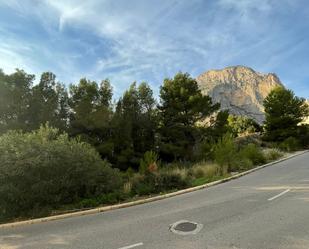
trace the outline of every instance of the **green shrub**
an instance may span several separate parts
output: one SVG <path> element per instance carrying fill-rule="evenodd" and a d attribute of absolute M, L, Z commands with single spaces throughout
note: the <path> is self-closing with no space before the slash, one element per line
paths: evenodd
<path fill-rule="evenodd" d="M 76 202 L 84 198 L 91 198 L 98 195 L 114 191 L 122 187 L 122 180 L 118 171 L 112 169 L 108 163 L 102 160 L 97 152 L 89 145 L 74 139 L 69 139 L 66 134 L 59 134 L 57 129 L 54 129 L 47 126 L 31 133 L 9 132 L 0 137 L 0 215 L 1 219 L 25 216 L 35 216 L 40 215 L 39 210 L 49 210 L 54 209 L 60 206 Z"/>
<path fill-rule="evenodd" d="M 298 135 L 299 141 L 302 147 L 304 148 L 308 148 L 309 146 L 309 124 L 303 124 L 298 127 Z"/>
<path fill-rule="evenodd" d="M 129 195 L 131 194 L 125 193 L 124 193 L 121 191 L 114 191 L 114 192 L 103 194 L 99 196 L 92 198 L 84 199 L 79 202 L 76 206 L 79 208 L 86 208 L 95 207 L 100 205 L 109 204 L 109 205 L 112 204 L 118 203 L 127 199 L 132 196 Z"/>
<path fill-rule="evenodd" d="M 99 203 L 102 204 L 113 204 L 118 203 L 127 199 L 131 196 L 130 195 L 129 193 L 125 193 L 121 191 L 113 191 L 115 192 L 107 193 L 102 195 L 97 198 Z"/>
<path fill-rule="evenodd" d="M 132 193 L 134 194 L 141 195 L 145 195 L 167 191 L 172 190 L 185 188 L 185 187 L 189 186 L 189 184 L 188 180 L 183 178 L 180 174 L 175 173 L 171 171 L 164 171 L 166 172 L 154 173 L 147 173 L 135 179 L 132 184 Z"/>
<path fill-rule="evenodd" d="M 234 168 L 234 171 L 243 170 L 248 170 L 252 168 L 254 164 L 253 163 L 249 158 L 241 157 L 240 156 L 238 161 L 237 159 L 237 163 L 236 161 Z"/>
<path fill-rule="evenodd" d="M 258 165 L 262 164 L 266 162 L 266 160 L 263 153 L 261 149 L 254 144 L 248 144 L 247 146 L 243 147 L 240 151 L 240 157 L 244 159 L 249 159 L 253 164 L 254 165 Z"/>
<path fill-rule="evenodd" d="M 155 182 L 156 182 L 155 178 L 156 178 L 155 174 L 151 173 L 147 173 L 144 175 L 140 175 L 135 177 L 132 181 L 132 185 L 131 190 L 133 194 L 140 195 L 146 195 L 157 192 L 155 190 Z"/>
<path fill-rule="evenodd" d="M 156 152 L 152 151 L 149 151 L 145 152 L 144 156 L 140 161 L 139 172 L 143 174 L 147 172 L 148 171 L 152 172 L 157 170 L 158 159 L 158 155 Z"/>
<path fill-rule="evenodd" d="M 173 173 L 166 172 L 158 175 L 157 174 L 157 178 L 156 187 L 161 191 L 159 192 L 176 189 L 180 189 L 184 188 L 188 186 L 188 184 L 185 179 L 182 178 L 181 175 Z"/>
<path fill-rule="evenodd" d="M 100 204 L 97 199 L 93 198 L 89 199 L 85 199 L 81 200 L 77 206 L 79 207 L 77 208 L 88 208 L 98 206 Z"/>
<path fill-rule="evenodd" d="M 279 148 L 282 150 L 290 152 L 295 151 L 299 149 L 300 149 L 301 145 L 300 147 L 300 142 L 294 137 L 289 137 L 279 144 Z"/>
<path fill-rule="evenodd" d="M 257 132 L 259 132 L 261 129 L 260 125 L 254 120 L 250 118 L 242 116 L 230 115 L 229 114 L 228 120 L 228 124 L 232 133 L 236 135 L 236 136 L 244 134 L 249 134 Z"/>
<path fill-rule="evenodd" d="M 199 161 L 206 160 L 213 160 L 214 158 L 214 147 L 215 143 L 211 141 L 207 140 L 204 140 L 197 144 L 195 152 L 195 159 Z"/>
<path fill-rule="evenodd" d="M 237 151 L 233 136 L 230 134 L 225 134 L 218 142 L 215 146 L 214 151 L 215 162 L 220 166 L 220 172 L 223 176 L 225 174 L 232 169 L 233 165 L 235 165 L 236 155 L 237 157 Z"/>
<path fill-rule="evenodd" d="M 250 144 L 254 144 L 259 147 L 262 146 L 262 142 L 263 143 L 259 134 L 248 134 L 250 135 L 246 135 L 238 137 L 235 138 L 235 142 L 238 148 L 241 148 L 246 146 Z"/>

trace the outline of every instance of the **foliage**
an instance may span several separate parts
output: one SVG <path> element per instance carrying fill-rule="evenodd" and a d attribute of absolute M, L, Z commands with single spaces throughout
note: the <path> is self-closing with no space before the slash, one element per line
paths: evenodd
<path fill-rule="evenodd" d="M 132 193 L 140 195 L 144 195 L 163 192 L 166 191 L 184 188 L 188 186 L 189 186 L 189 182 L 185 179 L 179 174 L 172 171 L 161 171 L 163 172 L 155 173 L 147 173 L 144 175 L 142 175 L 138 178 L 136 178 L 132 185 Z"/>
<path fill-rule="evenodd" d="M 253 133 L 255 134 L 251 134 L 240 136 L 235 138 L 235 143 L 237 144 L 238 148 L 244 147 L 250 144 L 253 144 L 259 147 L 261 147 L 263 143 L 262 139 L 261 141 L 261 136 L 259 134 Z"/>
<path fill-rule="evenodd" d="M 248 170 L 252 168 L 253 168 L 254 164 L 253 163 L 250 159 L 245 157 L 239 156 L 239 158 L 238 156 L 236 161 L 235 159 L 235 165 L 233 165 L 233 170 L 235 171 L 239 171 Z"/>
<path fill-rule="evenodd" d="M 152 151 L 149 151 L 145 152 L 144 156 L 140 161 L 139 172 L 143 174 L 148 171 L 149 172 L 155 172 L 157 169 L 158 165 L 158 155 L 156 152 Z"/>
<path fill-rule="evenodd" d="M 110 82 L 106 79 L 99 83 L 83 78 L 76 84 L 66 87 L 56 80 L 56 76 L 50 72 L 44 72 L 36 86 L 34 82 L 35 76 L 19 70 L 7 76 L 0 69 L 0 135 L 0 219 L 4 220 L 16 217 L 37 216 L 48 214 L 54 209 L 73 208 L 79 207 L 84 208 L 105 204 L 113 204 L 130 198 L 134 195 L 148 195 L 187 187 L 208 182 L 224 176 L 231 171 L 245 170 L 269 160 L 273 160 L 281 156 L 280 152 L 273 150 L 263 154 L 260 148 L 261 142 L 258 134 L 246 134 L 259 131 L 259 127 L 253 120 L 243 117 L 229 116 L 228 111 L 219 111 L 219 104 L 213 104 L 211 98 L 202 94 L 195 79 L 186 73 L 178 73 L 171 79 L 165 79 L 160 90 L 160 102 L 158 106 L 149 85 L 144 82 L 140 84 L 132 83 L 118 100 L 113 102 L 113 90 Z M 265 143 L 280 143 L 280 147 L 289 151 L 294 150 L 301 146 L 309 146 L 309 125 L 298 125 L 304 116 L 308 115 L 308 109 L 302 99 L 298 98 L 290 91 L 280 88 L 273 91 L 265 100 L 266 120 L 266 130 L 265 137 L 271 141 Z M 37 130 L 44 123 L 50 124 Z"/>
<path fill-rule="evenodd" d="M 243 116 L 229 115 L 228 120 L 228 124 L 230 128 L 230 131 L 236 136 L 238 136 L 244 134 L 249 134 L 253 133 L 258 132 L 262 129 L 261 128 L 257 122 L 250 118 Z"/>
<path fill-rule="evenodd" d="M 271 91 L 264 101 L 265 113 L 266 113 L 265 130 L 265 134 L 264 139 L 271 141 L 283 141 L 290 137 L 297 137 L 298 125 L 302 122 L 305 117 L 309 116 L 309 106 L 305 103 L 305 99 L 295 96 L 293 92 L 282 87 L 278 87 Z"/>
<path fill-rule="evenodd" d="M 258 165 L 262 164 L 266 162 L 266 160 L 262 151 L 259 147 L 254 144 L 248 144 L 248 145 L 242 148 L 239 153 L 240 153 L 240 157 L 243 158 L 249 159 L 252 163 L 254 165 Z"/>
<path fill-rule="evenodd" d="M 172 79 L 165 79 L 160 91 L 160 104 L 158 108 L 160 116 L 160 125 L 159 129 L 160 135 L 160 154 L 163 159 L 167 161 L 170 161 L 182 159 L 190 160 L 193 156 L 193 150 L 197 137 L 199 133 L 199 129 L 196 127 L 196 123 L 208 116 L 219 108 L 218 104 L 213 105 L 210 97 L 202 95 L 202 94 L 195 79 L 191 78 L 189 74 L 179 73 Z"/>
<path fill-rule="evenodd" d="M 118 101 L 112 123 L 113 134 L 114 152 L 115 156 L 112 161 L 119 168 L 124 170 L 129 167 L 138 168 L 140 159 L 141 159 L 146 151 L 154 150 L 155 144 L 155 135 L 157 124 L 157 120 L 155 108 L 155 101 L 153 97 L 153 93 L 148 84 L 142 83 L 137 87 L 134 82 Z"/>
<path fill-rule="evenodd" d="M 266 162 L 266 160 L 261 149 L 254 144 L 249 144 L 242 147 L 238 150 L 232 135 L 227 133 L 215 146 L 215 150 L 214 154 L 216 163 L 220 166 L 220 173 L 225 174 L 228 172 L 248 169 L 256 165 L 262 164 Z"/>
<path fill-rule="evenodd" d="M 32 95 L 31 90 L 35 76 L 28 74 L 22 70 L 16 70 L 16 72 L 10 75 L 5 75 L 1 69 L 0 71 L 0 134 L 5 132 L 11 129 L 20 129 L 29 130 L 29 116 L 30 112 L 29 107 L 31 95 Z"/>
<path fill-rule="evenodd" d="M 67 134 L 62 134 L 56 129 L 45 126 L 36 131 L 29 133 L 23 133 L 15 131 L 8 132 L 0 137 L 0 180 L 1 184 L 0 189 L 0 217 L 5 218 L 24 216 L 34 216 L 40 214 L 40 210 L 48 210 L 56 208 L 64 204 L 73 203 L 83 198 L 87 198 L 103 194 L 109 193 L 121 188 L 122 182 L 120 175 L 116 170 L 110 168 L 109 164 L 101 159 L 95 150 L 87 144 L 74 139 L 69 139 Z"/>
<path fill-rule="evenodd" d="M 70 120 L 70 127 L 69 132 L 71 136 L 79 136 L 81 140 L 91 144 L 95 147 L 102 157 L 110 159 L 113 152 L 113 147 L 110 129 L 112 116 L 112 112 L 111 108 L 112 88 L 108 80 L 101 81 L 100 87 L 96 82 L 85 79 L 81 79 L 78 85 L 70 85 L 70 95 L 69 104 L 71 109 Z"/>
<path fill-rule="evenodd" d="M 29 103 L 29 118 L 30 130 L 38 129 L 41 124 L 48 122 L 51 126 L 56 127 L 62 130 L 66 130 L 67 126 L 69 113 L 68 98 L 68 94 L 64 86 L 56 81 L 56 77 L 53 73 L 49 72 L 44 72 L 41 76 L 39 84 L 34 86 L 31 90 L 32 94 Z"/>
<path fill-rule="evenodd" d="M 214 158 L 214 149 L 215 141 L 214 143 L 212 139 L 207 139 L 209 138 L 205 139 L 196 144 L 195 152 L 195 156 L 194 156 L 197 161 L 208 160 L 213 160 Z"/>
<path fill-rule="evenodd" d="M 236 157 L 237 153 L 237 149 L 234 140 L 233 136 L 231 134 L 227 133 L 221 138 L 215 146 L 214 151 L 214 155 L 215 161 L 220 167 L 220 172 L 221 174 L 225 174 L 233 169 L 233 167 L 235 164 Z"/>
<path fill-rule="evenodd" d="M 298 150 L 300 147 L 300 142 L 294 137 L 290 137 L 288 138 L 283 141 L 279 143 L 279 149 L 283 150 L 284 151 L 290 152 Z"/>
<path fill-rule="evenodd" d="M 297 129 L 298 132 L 297 137 L 299 141 L 301 146 L 304 148 L 308 148 L 309 146 L 309 124 L 301 124 L 303 125 L 299 125 Z"/>
<path fill-rule="evenodd" d="M 56 76 L 50 72 L 46 72 L 42 74 L 38 85 L 33 86 L 35 76 L 28 74 L 22 70 L 18 70 L 10 75 L 6 75 L 0 69 L 0 133 L 3 133 L 9 130 L 17 130 L 30 131 L 39 128 L 41 124 L 48 122 L 53 126 L 63 130 L 67 130 L 68 120 L 68 95 L 64 86 L 56 81 Z"/>

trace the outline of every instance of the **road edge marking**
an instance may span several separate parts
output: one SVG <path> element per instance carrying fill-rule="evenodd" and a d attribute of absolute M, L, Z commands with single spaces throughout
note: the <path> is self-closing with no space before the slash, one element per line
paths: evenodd
<path fill-rule="evenodd" d="M 309 152 L 309 149 L 304 151 L 298 152 L 291 155 L 269 163 L 256 167 L 250 170 L 246 171 L 240 173 L 223 179 L 201 185 L 194 187 L 189 188 L 166 194 L 156 196 L 148 198 L 130 202 L 108 206 L 105 206 L 92 209 L 63 214 L 33 219 L 22 221 L 3 224 L 0 224 L 0 228 L 6 228 L 34 224 L 51 221 L 80 216 L 99 213 L 102 212 L 129 207 L 161 200 L 172 197 L 187 193 L 193 192 L 199 190 L 213 186 L 236 179 L 240 177 L 251 173 L 266 167 L 268 167 L 282 162 Z"/>
<path fill-rule="evenodd" d="M 117 249 L 130 249 L 136 247 L 142 246 L 143 244 L 143 242 L 139 242 L 141 243 L 138 243 L 131 245 L 119 248 Z"/>
<path fill-rule="evenodd" d="M 291 189 L 288 189 L 284 191 L 268 199 L 268 201 L 270 201 L 274 200 L 283 195 L 289 192 Z"/>

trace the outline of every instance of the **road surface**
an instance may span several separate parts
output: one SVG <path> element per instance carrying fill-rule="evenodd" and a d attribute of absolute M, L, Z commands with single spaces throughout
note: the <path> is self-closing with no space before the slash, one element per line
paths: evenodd
<path fill-rule="evenodd" d="M 275 165 L 260 170 L 232 181 L 194 192 L 150 203 L 123 209 L 115 210 L 97 214 L 11 228 L 0 229 L 0 249 L 17 249 L 21 248 L 34 249 L 49 249 L 54 248 L 69 249 L 136 249 L 210 249 L 214 248 L 225 249 L 229 248 L 258 249 L 278 249 L 309 248 L 309 152 Z M 182 220 L 195 222 L 203 226 L 198 233 L 185 235 L 177 234 L 170 231 L 170 225 Z"/>

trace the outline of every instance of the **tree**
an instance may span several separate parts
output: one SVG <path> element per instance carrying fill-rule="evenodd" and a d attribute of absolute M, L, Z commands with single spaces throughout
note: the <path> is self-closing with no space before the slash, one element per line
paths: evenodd
<path fill-rule="evenodd" d="M 218 104 L 212 104 L 211 98 L 208 96 L 203 96 L 195 79 L 191 78 L 189 74 L 185 73 L 177 73 L 173 79 L 165 79 L 163 85 L 160 90 L 160 103 L 159 107 L 160 117 L 160 154 L 165 160 L 192 159 L 194 145 L 199 132 L 199 130 L 196 126 L 197 122 L 202 120 L 220 108 Z"/>
<path fill-rule="evenodd" d="M 70 95 L 69 104 L 71 109 L 70 122 L 70 127 L 69 132 L 71 136 L 80 136 L 82 140 L 94 145 L 103 158 L 111 158 L 113 151 L 113 146 L 111 143 L 111 122 L 113 113 L 112 112 L 111 102 L 112 96 L 112 88 L 109 81 L 105 80 L 101 82 L 100 86 L 94 81 L 90 81 L 84 78 L 80 80 L 79 85 L 70 85 Z"/>
<path fill-rule="evenodd" d="M 303 120 L 303 119 L 309 115 L 309 106 L 305 103 L 305 99 L 295 96 L 293 92 L 282 87 L 277 88 L 273 89 L 264 101 L 265 113 L 266 113 L 265 130 L 265 139 L 272 141 L 282 141 L 290 137 L 297 137 L 298 126 Z"/>
<path fill-rule="evenodd" d="M 30 125 L 29 107 L 31 95 L 31 90 L 35 76 L 27 73 L 22 70 L 16 69 L 16 71 L 10 75 L 5 75 L 1 69 L 0 72 L 0 133 L 3 133 L 9 130 L 13 129 L 30 130 Z"/>
<path fill-rule="evenodd" d="M 152 90 L 147 83 L 142 83 L 138 86 L 134 82 L 127 91 L 122 96 L 117 103 L 112 125 L 113 132 L 114 152 L 114 162 L 117 167 L 124 170 L 129 167 L 138 168 L 140 159 L 142 158 L 145 152 L 154 149 L 155 141 L 156 120 L 155 103 Z"/>
<path fill-rule="evenodd" d="M 40 83 L 32 88 L 32 93 L 30 102 L 29 107 L 29 113 L 31 130 L 38 129 L 41 124 L 49 123 L 49 124 L 62 130 L 66 130 L 68 122 L 69 114 L 68 99 L 68 94 L 65 87 L 61 84 L 56 81 L 56 75 L 50 72 L 44 72 L 41 76 Z"/>

